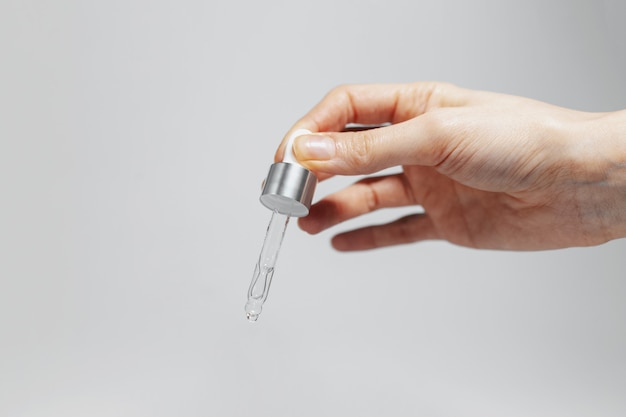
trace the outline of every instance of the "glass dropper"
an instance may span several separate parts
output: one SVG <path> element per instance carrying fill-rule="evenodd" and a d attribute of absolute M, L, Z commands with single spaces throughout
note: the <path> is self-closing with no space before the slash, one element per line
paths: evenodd
<path fill-rule="evenodd" d="M 248 298 L 245 308 L 247 319 L 251 322 L 257 321 L 268 295 L 278 256 L 290 217 L 302 217 L 308 215 L 317 182 L 316 176 L 311 172 L 296 162 L 292 149 L 294 139 L 298 136 L 312 133 L 308 130 L 300 129 L 292 133 L 288 140 L 283 161 L 271 165 L 260 198 L 261 203 L 273 212 L 248 291 Z"/>

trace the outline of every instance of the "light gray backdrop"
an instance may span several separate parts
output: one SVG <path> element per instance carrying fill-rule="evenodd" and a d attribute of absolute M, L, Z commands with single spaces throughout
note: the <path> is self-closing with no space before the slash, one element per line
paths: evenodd
<path fill-rule="evenodd" d="M 331 88 L 342 83 L 441 80 L 472 88 L 522 95 L 581 110 L 607 111 L 626 108 L 626 13 L 623 1 L 481 1 L 319 0 L 308 2 L 282 1 L 145 0 L 61 1 L 0 0 L 0 417 L 77 416 L 481 416 L 626 416 L 626 240 L 597 247 L 534 253 L 516 253 L 469 250 L 438 241 L 358 254 L 340 254 L 329 248 L 330 231 L 311 238 L 292 224 L 288 230 L 267 307 L 256 326 L 244 319 L 245 295 L 270 214 L 258 202 L 260 185 L 283 133 Z M 356 180 L 342 178 L 320 185 L 317 198 Z M 386 210 L 369 220 L 388 221 L 403 213 Z M 360 219 L 338 228 L 342 230 L 370 221 Z"/>

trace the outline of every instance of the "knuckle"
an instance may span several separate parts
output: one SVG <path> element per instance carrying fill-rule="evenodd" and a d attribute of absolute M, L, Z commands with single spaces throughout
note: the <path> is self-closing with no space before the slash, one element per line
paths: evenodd
<path fill-rule="evenodd" d="M 332 88 L 328 94 L 329 97 L 343 99 L 348 97 L 353 87 L 353 85 L 349 84 L 342 84 L 337 86 L 336 85 L 333 89 Z"/>
<path fill-rule="evenodd" d="M 425 113 L 441 106 L 444 98 L 448 97 L 450 92 L 456 91 L 457 87 L 453 84 L 445 82 L 433 81 L 428 81 L 424 82 L 417 82 L 412 84 L 412 96 L 421 97 L 419 101 L 421 104 L 420 113 Z"/>
<path fill-rule="evenodd" d="M 367 191 L 364 196 L 366 206 L 368 211 L 371 212 L 380 208 L 381 204 L 380 197 L 376 189 L 372 184 L 368 184 Z"/>
<path fill-rule="evenodd" d="M 430 142 L 428 148 L 428 155 L 420 155 L 420 159 L 426 157 L 426 164 L 433 166 L 439 166 L 448 158 L 455 147 L 455 137 L 456 123 L 455 118 L 451 111 L 447 109 L 436 109 L 426 113 L 420 117 L 424 127 L 425 134 Z"/>
<path fill-rule="evenodd" d="M 357 135 L 351 135 L 344 150 L 345 154 L 345 159 L 357 173 L 362 173 L 370 172 L 374 159 L 373 150 L 374 152 L 374 139 L 372 135 L 366 132 L 363 132 Z"/>

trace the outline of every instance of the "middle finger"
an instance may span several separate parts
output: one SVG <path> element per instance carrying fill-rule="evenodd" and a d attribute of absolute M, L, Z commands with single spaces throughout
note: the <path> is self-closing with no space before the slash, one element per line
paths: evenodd
<path fill-rule="evenodd" d="M 312 206 L 308 216 L 299 219 L 299 225 L 305 231 L 312 234 L 318 233 L 342 222 L 379 209 L 418 204 L 413 193 L 409 182 L 404 173 L 383 176 L 365 178 L 342 190 L 327 196 Z"/>

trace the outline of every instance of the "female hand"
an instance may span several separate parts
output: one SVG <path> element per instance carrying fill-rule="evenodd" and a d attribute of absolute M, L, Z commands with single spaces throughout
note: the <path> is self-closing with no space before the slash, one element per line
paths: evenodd
<path fill-rule="evenodd" d="M 332 91 L 291 129 L 305 128 L 317 133 L 296 138 L 294 153 L 299 162 L 323 179 L 336 175 L 354 175 L 371 174 L 389 167 L 403 166 L 400 174 L 367 177 L 340 191 L 325 197 L 311 207 L 310 215 L 299 220 L 300 227 L 310 233 L 317 233 L 339 223 L 381 208 L 414 205 L 422 206 L 424 211 L 384 225 L 374 225 L 336 235 L 331 242 L 337 250 L 361 250 L 431 239 L 444 239 L 456 244 L 478 248 L 529 250 L 595 245 L 626 235 L 626 112 L 588 113 L 561 108 L 525 98 L 468 90 L 442 83 L 415 83 L 392 85 L 357 85 L 340 87 Z M 359 132 L 341 132 L 348 123 L 371 124 L 391 123 L 390 126 Z M 282 160 L 284 140 L 275 158 Z"/>

